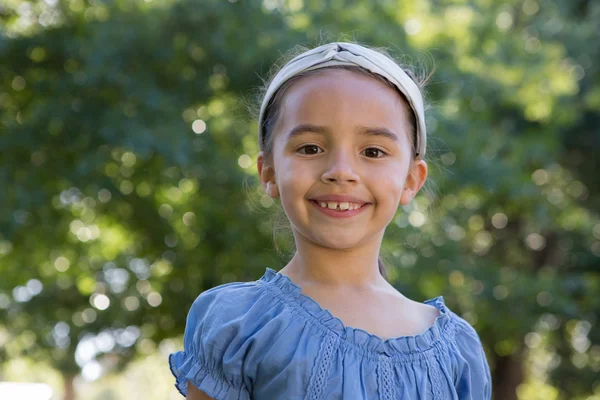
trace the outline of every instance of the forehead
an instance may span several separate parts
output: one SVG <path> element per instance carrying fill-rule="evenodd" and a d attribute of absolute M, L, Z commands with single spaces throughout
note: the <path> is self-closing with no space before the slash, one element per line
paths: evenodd
<path fill-rule="evenodd" d="M 293 124 L 307 123 L 342 126 L 381 126 L 402 134 L 409 129 L 408 110 L 404 100 L 396 90 L 379 80 L 356 71 L 325 69 L 315 74 L 303 77 L 292 83 L 283 97 L 278 124 L 280 128 Z"/>

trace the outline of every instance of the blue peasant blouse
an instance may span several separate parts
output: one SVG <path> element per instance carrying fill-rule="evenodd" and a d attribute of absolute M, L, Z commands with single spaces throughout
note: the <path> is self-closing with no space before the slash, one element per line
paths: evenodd
<path fill-rule="evenodd" d="M 448 308 L 442 296 L 424 301 L 440 310 L 440 315 L 424 333 L 412 336 L 403 336 L 384 340 L 361 329 L 348 327 L 309 297 L 301 293 L 301 289 L 286 276 L 268 268 L 258 281 L 228 283 L 205 291 L 196 300 L 189 311 L 184 337 L 184 349 L 169 356 L 171 370 L 176 378 L 176 386 L 182 395 L 186 395 L 188 381 L 211 397 L 218 400 L 279 399 L 331 400 L 336 399 L 433 399 L 491 400 L 491 383 L 490 370 L 478 335 L 471 325 Z"/>

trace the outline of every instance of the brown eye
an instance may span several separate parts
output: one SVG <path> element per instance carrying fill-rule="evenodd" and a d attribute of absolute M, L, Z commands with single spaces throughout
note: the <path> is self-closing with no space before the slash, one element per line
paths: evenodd
<path fill-rule="evenodd" d="M 369 158 L 380 158 L 382 157 L 378 157 L 377 154 L 380 153 L 385 155 L 385 153 L 381 150 L 377 148 L 369 148 L 365 150 L 365 155 Z"/>
<path fill-rule="evenodd" d="M 301 154 L 311 155 L 318 154 L 318 151 L 319 147 L 315 145 L 305 145 L 298 149 L 299 152 L 301 152 Z M 302 152 L 302 149 L 305 149 L 305 152 Z"/>

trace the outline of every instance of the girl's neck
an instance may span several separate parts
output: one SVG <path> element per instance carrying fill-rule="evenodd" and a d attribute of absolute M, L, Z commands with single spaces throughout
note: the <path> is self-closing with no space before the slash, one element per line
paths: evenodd
<path fill-rule="evenodd" d="M 296 238 L 296 245 L 297 249 L 292 259 L 280 272 L 288 277 L 297 284 L 312 285 L 319 286 L 323 288 L 361 290 L 370 290 L 389 286 L 389 283 L 380 274 L 378 264 L 379 251 L 382 238 L 375 238 L 371 242 L 356 248 L 340 250 L 323 247 L 312 242 Z"/>

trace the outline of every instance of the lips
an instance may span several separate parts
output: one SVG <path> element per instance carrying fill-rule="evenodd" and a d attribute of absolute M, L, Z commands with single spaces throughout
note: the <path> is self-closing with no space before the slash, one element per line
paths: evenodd
<path fill-rule="evenodd" d="M 353 217 L 361 213 L 370 206 L 370 203 L 363 203 L 360 206 L 359 203 L 345 202 L 327 202 L 323 201 L 319 202 L 315 200 L 310 200 L 309 202 L 314 205 L 315 208 L 326 215 L 336 218 L 345 219 Z"/>

